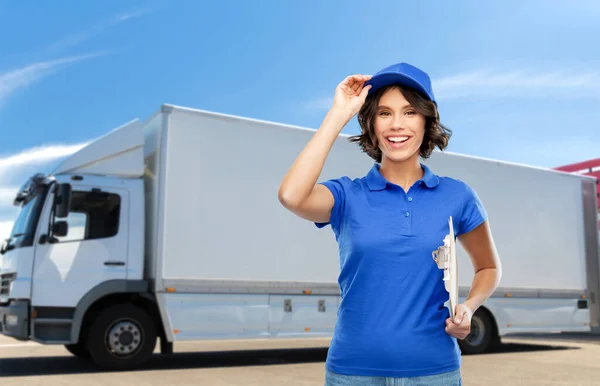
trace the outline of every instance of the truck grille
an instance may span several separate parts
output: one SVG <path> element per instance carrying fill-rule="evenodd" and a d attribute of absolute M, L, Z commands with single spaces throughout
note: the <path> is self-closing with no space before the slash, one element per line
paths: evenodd
<path fill-rule="evenodd" d="M 8 274 L 4 274 L 0 275 L 0 296 L 4 295 L 7 296 L 9 295 L 11 282 L 12 283 L 16 278 L 16 273 L 6 273 Z"/>

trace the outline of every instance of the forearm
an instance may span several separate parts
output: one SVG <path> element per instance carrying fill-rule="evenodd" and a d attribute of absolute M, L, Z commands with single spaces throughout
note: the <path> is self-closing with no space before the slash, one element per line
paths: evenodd
<path fill-rule="evenodd" d="M 465 303 L 473 313 L 493 294 L 499 283 L 501 274 L 499 268 L 485 268 L 478 271 L 474 276 L 471 288 Z"/>
<path fill-rule="evenodd" d="M 284 177 L 279 189 L 279 199 L 293 206 L 300 203 L 308 197 L 317 181 L 321 173 L 329 152 L 342 129 L 348 122 L 352 115 L 341 110 L 331 109 L 327 114 L 321 125 L 307 144 L 298 156 Z"/>

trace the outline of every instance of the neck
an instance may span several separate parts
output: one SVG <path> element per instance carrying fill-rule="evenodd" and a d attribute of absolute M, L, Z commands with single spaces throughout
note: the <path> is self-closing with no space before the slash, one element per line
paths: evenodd
<path fill-rule="evenodd" d="M 384 157 L 381 164 L 380 172 L 387 181 L 400 186 L 406 191 L 418 180 L 422 178 L 424 173 L 421 167 L 418 156 L 416 157 L 412 157 L 403 161 L 397 162 Z"/>

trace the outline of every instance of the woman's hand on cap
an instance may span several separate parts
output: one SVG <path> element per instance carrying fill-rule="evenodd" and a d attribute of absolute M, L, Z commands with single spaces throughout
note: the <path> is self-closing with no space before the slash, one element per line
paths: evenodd
<path fill-rule="evenodd" d="M 342 110 L 353 116 L 358 113 L 365 101 L 368 91 L 371 87 L 370 85 L 364 86 L 365 82 L 372 78 L 370 75 L 365 75 L 357 74 L 346 77 L 336 88 L 333 105 L 334 109 Z"/>

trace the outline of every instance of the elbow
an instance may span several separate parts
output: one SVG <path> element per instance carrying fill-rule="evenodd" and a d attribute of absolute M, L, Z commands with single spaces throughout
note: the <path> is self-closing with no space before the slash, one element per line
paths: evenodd
<path fill-rule="evenodd" d="M 287 190 L 282 187 L 280 187 L 278 191 L 278 199 L 281 205 L 287 209 L 292 211 L 299 206 L 299 203 L 297 199 L 294 199 L 292 195 Z"/>
<path fill-rule="evenodd" d="M 496 251 L 494 247 L 494 257 L 493 259 L 496 276 L 496 281 L 497 285 L 498 285 L 502 277 L 502 264 L 499 256 L 497 250 Z"/>
<path fill-rule="evenodd" d="M 501 263 L 499 259 L 495 258 L 493 262 L 491 262 L 487 265 L 479 267 L 475 270 L 475 274 L 480 276 L 491 286 L 495 289 L 499 286 L 503 275 L 502 271 L 502 267 Z"/>
<path fill-rule="evenodd" d="M 498 260 L 496 264 L 496 286 L 499 286 L 500 283 L 503 275 L 501 262 Z"/>
<path fill-rule="evenodd" d="M 502 267 L 500 262 L 497 258 L 494 264 L 488 269 L 491 269 L 492 273 L 493 273 L 492 278 L 494 288 L 497 288 L 500 284 L 502 277 Z"/>

